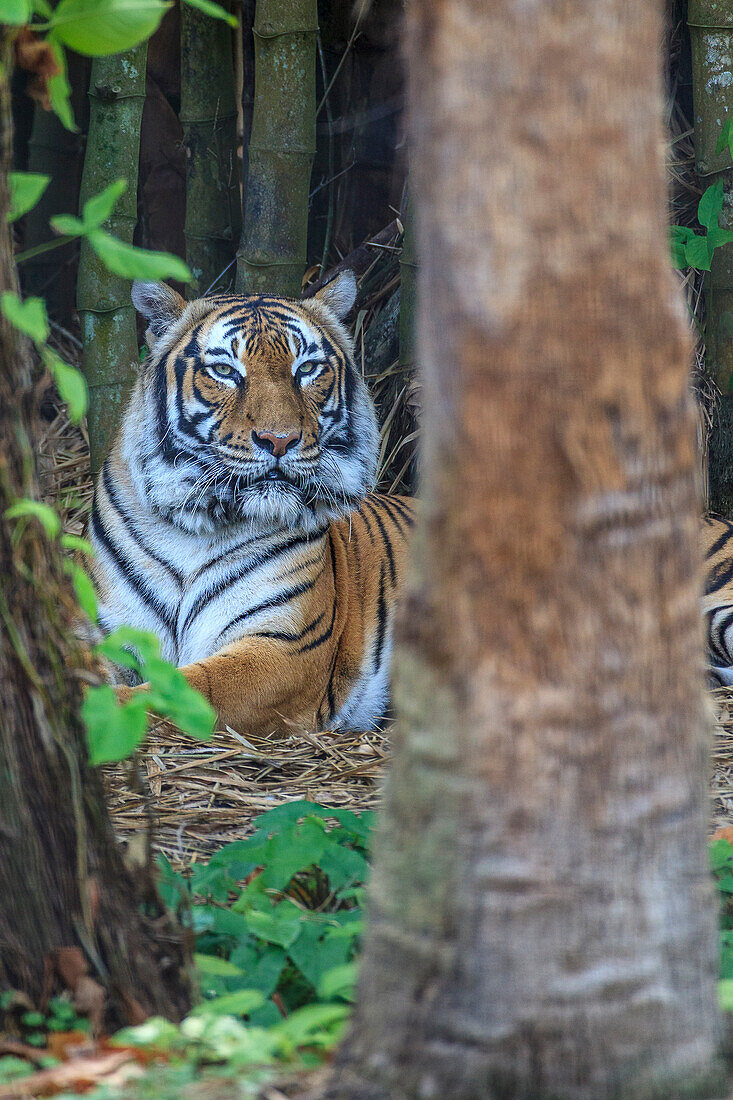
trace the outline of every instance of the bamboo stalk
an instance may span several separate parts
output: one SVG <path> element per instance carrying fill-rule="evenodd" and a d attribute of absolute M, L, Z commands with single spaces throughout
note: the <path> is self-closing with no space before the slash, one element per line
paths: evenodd
<path fill-rule="evenodd" d="M 715 153 L 723 124 L 733 115 L 733 87 L 730 82 L 730 74 L 733 69 L 733 7 L 714 0 L 690 0 L 688 14 L 692 50 L 696 169 L 703 189 L 722 178 L 725 198 L 720 224 L 724 228 L 733 229 L 733 173 L 730 154 L 727 148 L 721 153 Z M 706 315 L 705 337 L 707 367 L 723 395 L 716 411 L 709 442 L 709 470 L 710 504 L 715 511 L 733 517 L 733 255 L 733 244 L 728 244 L 715 249 L 710 271 L 705 280 Z"/>
<path fill-rule="evenodd" d="M 194 278 L 187 291 L 189 297 L 196 298 L 210 291 L 221 292 L 233 284 L 232 266 L 241 228 L 238 167 L 236 153 L 237 108 L 234 77 L 231 28 L 221 20 L 214 19 L 184 3 L 181 7 L 181 119 L 186 153 L 186 212 L 185 223 L 186 259 Z"/>
<path fill-rule="evenodd" d="M 255 97 L 249 153 L 249 172 L 245 203 L 244 228 L 238 256 L 237 288 L 240 293 L 277 293 L 299 297 L 306 258 L 309 185 L 315 149 L 315 60 L 318 25 L 316 0 L 257 0 L 254 30 L 255 52 Z"/>
<path fill-rule="evenodd" d="M 96 473 L 111 443 L 137 372 L 138 350 L 135 313 L 130 298 L 130 282 L 111 273 L 87 243 L 83 241 L 80 258 L 77 297 L 84 346 L 82 363 L 90 394 L 88 425 L 92 470 Z M 125 178 L 128 185 L 114 212 L 103 227 L 125 242 L 131 244 L 137 219 L 137 185 L 141 118 L 145 95 L 147 44 L 121 54 L 94 60 L 90 84 L 90 126 L 81 188 L 80 205 L 116 179 Z"/>

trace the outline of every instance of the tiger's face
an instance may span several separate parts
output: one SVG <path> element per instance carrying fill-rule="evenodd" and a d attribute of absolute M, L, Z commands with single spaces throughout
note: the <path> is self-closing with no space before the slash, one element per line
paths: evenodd
<path fill-rule="evenodd" d="M 378 433 L 373 406 L 353 359 L 351 342 L 341 322 L 352 306 L 356 289 L 353 275 L 347 272 L 310 300 L 298 301 L 283 298 L 218 296 L 187 303 L 164 284 L 134 284 L 133 303 L 149 321 L 148 340 L 152 352 L 141 379 L 147 408 L 155 410 L 154 430 L 143 445 L 158 458 L 143 465 L 167 468 L 160 484 L 168 499 L 162 501 L 152 473 L 146 489 L 165 516 L 190 531 L 207 531 L 221 525 L 248 520 L 307 527 L 347 514 L 374 485 L 378 451 Z"/>

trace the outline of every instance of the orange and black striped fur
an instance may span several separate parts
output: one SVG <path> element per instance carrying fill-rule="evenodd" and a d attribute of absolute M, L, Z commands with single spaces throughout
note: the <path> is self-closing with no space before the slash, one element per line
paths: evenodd
<path fill-rule="evenodd" d="M 733 522 L 719 519 L 707 518 L 703 522 L 703 544 L 705 555 L 705 580 L 703 602 L 703 610 L 706 622 L 708 670 L 713 683 L 720 685 L 733 685 Z"/>
<path fill-rule="evenodd" d="M 404 577 L 413 509 L 410 499 L 373 493 L 379 438 L 373 406 L 353 359 L 351 341 L 341 321 L 354 303 L 355 281 L 349 272 L 308 301 L 263 297 L 216 296 L 188 303 L 163 284 L 134 284 L 132 301 L 147 320 L 150 352 L 97 485 L 91 527 L 102 627 L 106 632 L 123 623 L 156 633 L 165 658 L 181 666 L 187 678 L 216 708 L 220 723 L 257 735 L 286 730 L 291 722 L 306 728 L 371 728 L 387 709 L 394 608 Z"/>

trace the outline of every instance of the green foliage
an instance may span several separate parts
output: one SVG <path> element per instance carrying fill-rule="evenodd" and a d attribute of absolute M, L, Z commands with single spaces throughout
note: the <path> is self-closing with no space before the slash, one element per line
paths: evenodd
<path fill-rule="evenodd" d="M 354 955 L 363 927 L 360 897 L 368 873 L 367 854 L 373 817 L 299 801 L 283 805 L 257 818 L 253 836 L 224 846 L 206 865 L 194 866 L 189 875 L 175 873 L 163 856 L 159 860 L 161 893 L 166 903 L 197 933 L 197 963 L 205 1007 L 212 1000 L 221 1012 L 230 1001 L 218 1002 L 242 990 L 259 992 L 263 999 L 262 1007 L 246 1011 L 251 1023 L 264 1024 L 277 1019 L 277 1010 L 271 999 L 275 992 L 289 1013 L 319 1001 L 342 1004 L 351 1000 L 355 977 Z"/>
<path fill-rule="evenodd" d="M 212 707 L 189 684 L 180 670 L 160 657 L 160 642 L 154 634 L 122 626 L 107 636 L 96 648 L 96 652 L 110 661 L 134 671 L 145 684 L 126 702 L 120 703 L 113 688 L 105 685 L 88 690 L 82 708 L 82 717 L 86 728 L 88 749 L 91 763 L 95 765 L 120 761 L 132 755 L 144 739 L 147 726 L 147 712 L 154 712 L 173 721 L 182 731 L 201 740 L 207 740 L 213 732 L 216 714 Z"/>
<path fill-rule="evenodd" d="M 733 1011 L 733 844 L 723 838 L 713 842 L 709 847 L 710 864 L 719 898 L 719 909 L 720 945 L 719 998 L 723 1011 Z"/>
<path fill-rule="evenodd" d="M 27 517 L 37 519 L 41 524 L 47 537 L 54 539 L 61 533 L 61 520 L 56 511 L 50 506 L 42 502 L 24 498 L 16 501 L 5 510 L 4 517 L 10 520 Z"/>
<path fill-rule="evenodd" d="M 159 857 L 160 892 L 169 907 L 195 932 L 197 940 L 196 964 L 202 1000 L 179 1026 L 158 1018 L 118 1033 L 115 1042 L 143 1046 L 165 1053 L 175 1065 L 178 1060 L 199 1066 L 209 1063 L 224 1064 L 227 1072 L 240 1072 L 297 1058 L 312 1064 L 323 1059 L 338 1042 L 350 1011 L 356 977 L 355 955 L 364 922 L 359 904 L 367 872 L 367 853 L 374 815 L 332 809 L 300 800 L 283 805 L 257 818 L 253 836 L 223 847 L 207 865 L 196 865 L 186 874 L 175 873 L 164 856 Z"/>
<path fill-rule="evenodd" d="M 14 291 L 5 291 L 0 298 L 0 311 L 13 326 L 33 340 L 39 350 L 42 360 L 53 377 L 62 400 L 67 404 L 71 421 L 77 423 L 86 412 L 88 404 L 88 393 L 85 379 L 79 370 L 64 362 L 61 358 L 47 343 L 50 330 L 45 304 L 42 299 L 33 297 L 22 300 Z"/>
<path fill-rule="evenodd" d="M 157 28 L 165 12 L 171 5 L 163 0 L 62 0 L 43 29 L 51 31 L 53 38 L 65 46 L 87 56 L 104 56 L 124 51 L 132 48 L 152 35 Z"/>
<path fill-rule="evenodd" d="M 705 190 L 698 205 L 698 221 L 707 231 L 703 234 L 696 233 L 692 228 L 676 225 L 670 226 L 670 240 L 673 266 L 678 269 L 688 267 L 709 271 L 715 249 L 733 241 L 733 232 L 719 227 L 718 221 L 724 202 L 723 183 L 720 179 Z"/>
<path fill-rule="evenodd" d="M 7 222 L 13 222 L 33 208 L 41 197 L 50 181 L 50 177 L 39 173 L 19 172 L 10 172 L 8 177 L 10 193 L 10 207 L 7 217 Z"/>
<path fill-rule="evenodd" d="M 123 242 L 99 227 L 112 215 L 117 201 L 125 191 L 127 184 L 123 178 L 111 184 L 84 204 L 81 218 L 70 215 L 58 215 L 50 220 L 51 227 L 66 237 L 84 237 L 110 271 L 123 278 L 149 280 L 174 279 L 184 282 L 191 281 L 191 274 L 186 264 L 179 258 L 167 253 L 143 250 Z"/>
<path fill-rule="evenodd" d="M 227 23 L 234 28 L 238 27 L 238 20 L 224 8 L 213 0 L 184 0 L 188 5 L 208 15 L 213 18 L 219 19 Z"/>
<path fill-rule="evenodd" d="M 716 147 L 716 154 L 722 153 L 726 147 L 729 149 L 732 159 L 733 157 L 733 116 L 723 124 L 719 138 Z"/>

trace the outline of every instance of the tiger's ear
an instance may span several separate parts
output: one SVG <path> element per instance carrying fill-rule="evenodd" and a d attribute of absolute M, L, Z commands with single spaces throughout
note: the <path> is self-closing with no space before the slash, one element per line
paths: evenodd
<path fill-rule="evenodd" d="M 164 283 L 137 281 L 133 283 L 131 295 L 133 304 L 138 312 L 148 321 L 148 341 L 152 347 L 157 340 L 161 338 L 171 325 L 180 318 L 187 305 L 183 297 Z"/>
<path fill-rule="evenodd" d="M 345 319 L 353 307 L 356 299 L 357 291 L 357 283 L 353 271 L 347 269 L 313 295 L 313 299 L 319 302 L 327 308 L 341 321 Z"/>

